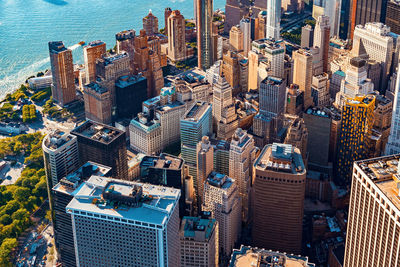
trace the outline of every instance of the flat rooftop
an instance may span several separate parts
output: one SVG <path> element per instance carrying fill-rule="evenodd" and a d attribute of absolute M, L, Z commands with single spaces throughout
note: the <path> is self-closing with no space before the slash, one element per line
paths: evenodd
<path fill-rule="evenodd" d="M 212 108 L 210 104 L 206 102 L 202 102 L 198 101 L 199 102 L 194 103 L 192 107 L 186 112 L 183 118 L 183 120 L 198 121 L 200 120 L 203 115 L 204 115 L 208 108 Z"/>
<path fill-rule="evenodd" d="M 226 175 L 214 171 L 212 172 L 211 172 L 206 181 L 207 183 L 211 185 L 219 188 L 226 189 L 230 188 L 234 182 L 234 180 Z"/>
<path fill-rule="evenodd" d="M 49 47 L 49 51 L 54 54 L 62 52 L 67 51 L 67 48 L 65 47 L 63 42 L 61 41 L 52 41 L 48 43 Z"/>
<path fill-rule="evenodd" d="M 71 132 L 72 134 L 94 140 L 95 141 L 100 142 L 105 144 L 109 144 L 121 135 L 125 133 L 124 132 L 114 127 L 96 122 L 88 120 L 81 125 L 77 127 L 72 131 Z"/>
<path fill-rule="evenodd" d="M 90 83 L 85 85 L 86 88 L 99 94 L 102 94 L 108 92 L 108 89 L 101 86 L 96 82 L 92 82 Z"/>
<path fill-rule="evenodd" d="M 393 155 L 358 161 L 354 163 L 375 183 L 382 193 L 386 195 L 395 206 L 400 212 L 400 200 L 398 184 L 400 183 L 400 171 L 399 167 L 400 155 Z"/>
<path fill-rule="evenodd" d="M 186 239 L 193 239 L 196 241 L 205 241 L 207 242 L 212 235 L 216 225 L 216 220 L 214 219 L 205 219 L 198 217 L 189 217 L 185 216 L 182 220 L 181 229 L 181 236 Z M 196 238 L 196 237 L 200 237 L 201 238 Z M 197 231 L 197 236 L 196 234 Z"/>
<path fill-rule="evenodd" d="M 298 149 L 289 144 L 284 144 L 274 143 L 264 147 L 259 156 L 256 160 L 254 164 L 256 169 L 266 171 L 282 172 L 300 175 L 304 174 L 306 171 L 301 155 Z"/>
<path fill-rule="evenodd" d="M 147 80 L 145 77 L 140 74 L 136 75 L 126 75 L 119 77 L 115 84 L 116 87 L 123 88 L 127 87 L 131 85 L 139 83 L 139 82 Z M 147 82 L 146 84 L 146 88 L 147 86 Z"/>
<path fill-rule="evenodd" d="M 271 267 L 315 267 L 315 264 L 308 262 L 308 257 L 302 257 L 304 256 L 275 252 L 270 250 L 260 249 L 242 245 L 240 249 L 234 249 L 230 260 L 229 267 L 266 267 L 270 266 Z"/>
<path fill-rule="evenodd" d="M 181 158 L 175 157 L 174 156 L 162 153 L 160 156 L 144 156 L 140 164 L 141 167 L 150 167 L 158 169 L 160 169 L 181 170 L 183 167 L 183 161 Z"/>
<path fill-rule="evenodd" d="M 82 216 L 89 216 L 128 223 L 154 227 L 164 227 L 170 216 L 180 197 L 180 190 L 172 188 L 119 180 L 97 176 L 91 176 L 79 189 L 74 198 L 68 205 L 66 209 L 68 213 L 80 214 Z"/>
<path fill-rule="evenodd" d="M 53 187 L 53 190 L 59 192 L 71 195 L 75 195 L 75 194 L 79 189 L 79 187 L 83 181 L 89 179 L 92 175 L 99 176 L 103 176 L 101 177 L 107 176 L 111 174 L 111 169 L 113 168 L 104 165 L 89 161 L 88 161 L 79 168 L 79 169 L 72 173 L 61 179 L 60 182 Z"/>
<path fill-rule="evenodd" d="M 100 40 L 96 40 L 94 41 L 93 41 L 89 43 L 83 48 L 88 48 L 95 47 L 101 45 L 105 44 L 104 43 L 104 42 Z"/>
<path fill-rule="evenodd" d="M 45 146 L 47 148 L 51 150 L 56 150 L 61 147 L 68 142 L 74 138 L 74 136 L 67 132 L 65 132 L 60 130 L 56 130 L 56 131 L 50 133 L 44 138 L 43 143 Z"/>

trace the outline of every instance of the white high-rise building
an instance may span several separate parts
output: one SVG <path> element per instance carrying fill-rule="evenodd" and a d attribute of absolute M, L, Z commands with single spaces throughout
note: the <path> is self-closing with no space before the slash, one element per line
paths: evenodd
<path fill-rule="evenodd" d="M 399 67 L 397 71 L 397 79 L 395 89 L 395 94 L 393 106 L 392 117 L 390 133 L 385 153 L 387 155 L 396 154 L 400 153 L 400 91 L 400 64 L 399 62 Z"/>
<path fill-rule="evenodd" d="M 179 208 L 178 201 L 180 197 L 180 190 L 166 187 L 118 180 L 97 176 L 93 176 L 78 188 L 74 197 L 66 207 L 66 211 L 71 215 L 77 267 L 90 266 L 180 266 L 179 215 Z"/>
<path fill-rule="evenodd" d="M 280 39 L 280 29 L 281 9 L 281 0 L 268 0 L 267 5 L 267 15 L 266 34 L 266 38 L 270 38 L 276 40 Z"/>
<path fill-rule="evenodd" d="M 204 201 L 202 206 L 202 210 L 211 212 L 211 216 L 217 220 L 219 227 L 219 243 L 220 251 L 225 255 L 230 255 L 235 243 L 239 239 L 241 224 L 241 204 L 238 189 L 235 181 L 229 177 L 220 173 L 212 172 L 209 176 L 204 185 Z"/>
<path fill-rule="evenodd" d="M 201 141 L 197 145 L 196 149 L 197 161 L 197 181 L 196 192 L 198 199 L 199 205 L 201 202 L 201 198 L 203 195 L 204 184 L 209 175 L 214 169 L 214 150 L 208 136 L 203 136 Z"/>
<path fill-rule="evenodd" d="M 250 186 L 252 174 L 252 163 L 256 156 L 257 149 L 254 144 L 254 140 L 252 136 L 247 134 L 248 133 L 240 128 L 237 128 L 233 136 L 230 144 L 229 159 L 229 176 L 235 180 L 239 190 L 239 194 L 241 198 L 242 204 L 242 221 L 247 222 L 249 218 L 249 204 Z"/>
<path fill-rule="evenodd" d="M 250 19 L 246 18 L 243 18 L 240 22 L 240 30 L 242 31 L 243 35 L 243 52 L 245 56 L 246 58 L 248 54 L 248 53 L 251 49 L 251 24 Z"/>

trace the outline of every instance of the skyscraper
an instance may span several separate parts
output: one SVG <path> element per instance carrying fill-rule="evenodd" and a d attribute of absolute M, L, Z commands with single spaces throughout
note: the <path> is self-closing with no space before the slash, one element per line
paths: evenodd
<path fill-rule="evenodd" d="M 242 221 L 247 222 L 249 218 L 249 198 L 251 190 L 250 183 L 251 185 L 252 169 L 252 163 L 255 158 L 257 150 L 254 144 L 254 138 L 245 131 L 240 128 L 237 128 L 233 136 L 230 144 L 229 159 L 229 176 L 233 178 L 237 185 L 239 191 L 239 195 L 241 199 L 242 213 Z"/>
<path fill-rule="evenodd" d="M 111 101 L 110 91 L 100 85 L 96 82 L 92 82 L 85 85 L 84 88 L 84 93 L 85 115 L 86 119 L 92 120 L 101 123 L 106 124 L 110 124 L 112 121 L 112 116 L 111 118 L 112 112 L 111 105 L 112 99 Z"/>
<path fill-rule="evenodd" d="M 304 92 L 304 109 L 306 109 L 313 105 L 311 90 L 313 65 L 313 55 L 309 50 L 301 49 L 294 52 L 293 53 L 294 66 L 293 71 L 293 83 L 299 86 L 300 91 Z"/>
<path fill-rule="evenodd" d="M 80 160 L 81 164 L 91 161 L 108 166 L 112 168 L 112 176 L 121 179 L 128 179 L 127 152 L 125 143 L 126 141 L 125 132 L 119 130 L 113 127 L 91 121 L 87 121 L 71 131 L 71 134 L 76 136 L 77 138 Z"/>
<path fill-rule="evenodd" d="M 150 9 L 148 15 L 143 18 L 143 28 L 148 36 L 152 36 L 158 33 L 158 19 L 157 17 L 153 15 L 151 10 Z"/>
<path fill-rule="evenodd" d="M 266 247 L 276 250 L 296 253 L 301 252 L 302 227 L 304 199 L 306 178 L 306 170 L 299 149 L 287 144 L 280 144 L 274 143 L 264 147 L 259 156 L 254 163 L 253 170 L 253 205 L 252 209 L 253 213 L 253 242 L 255 246 L 262 247 Z"/>
<path fill-rule="evenodd" d="M 211 216 L 218 222 L 219 232 L 219 248 L 222 253 L 221 254 L 226 256 L 230 255 L 235 243 L 239 238 L 241 226 L 241 205 L 237 186 L 234 180 L 227 176 L 216 172 L 212 172 L 207 179 L 204 185 L 204 195 L 203 197 L 204 201 L 202 207 L 203 211 L 207 211 L 211 212 Z"/>
<path fill-rule="evenodd" d="M 400 229 L 399 220 L 400 216 L 399 189 L 398 185 L 400 181 L 399 155 L 394 155 L 390 156 L 382 157 L 358 161 L 354 163 L 352 181 L 346 237 L 346 244 L 344 260 L 344 266 L 399 266 L 400 260 L 398 256 L 400 251 L 399 245 L 400 235 Z"/>
<path fill-rule="evenodd" d="M 251 35 L 251 23 L 249 18 L 244 18 L 240 20 L 240 30 L 242 31 L 243 35 L 243 52 L 245 56 L 246 57 L 247 57 L 248 53 L 251 49 L 251 40 L 252 42 Z"/>
<path fill-rule="evenodd" d="M 213 64 L 213 54 L 212 37 L 213 5 L 213 0 L 196 0 L 197 14 L 196 26 L 197 30 L 197 39 L 198 61 L 198 67 L 204 70 L 210 68 Z"/>
<path fill-rule="evenodd" d="M 197 144 L 196 151 L 197 173 L 197 184 L 195 188 L 196 189 L 196 193 L 198 200 L 198 205 L 201 206 L 204 189 L 204 184 L 210 174 L 214 169 L 214 150 L 208 136 L 203 136 L 201 141 Z"/>
<path fill-rule="evenodd" d="M 343 184 L 349 184 L 351 181 L 353 162 L 359 160 L 364 159 L 367 155 L 369 146 L 368 139 L 371 134 L 374 118 L 375 98 L 372 94 L 365 96 L 357 96 L 354 98 L 347 98 L 342 109 L 342 117 L 337 154 L 337 164 L 336 168 L 337 174 L 337 182 Z"/>
<path fill-rule="evenodd" d="M 74 72 L 72 53 L 72 51 L 64 46 L 64 43 L 61 41 L 48 42 L 49 47 L 50 61 L 52 76 L 52 83 L 51 87 L 53 100 L 62 106 L 64 106 L 69 103 L 76 99 Z"/>
<path fill-rule="evenodd" d="M 268 0 L 267 8 L 267 17 L 266 34 L 266 38 L 270 38 L 275 40 L 279 40 L 280 38 L 280 29 L 281 9 L 281 0 Z"/>
<path fill-rule="evenodd" d="M 76 136 L 72 135 L 68 133 L 57 130 L 49 134 L 43 139 L 42 145 L 44 162 L 47 181 L 48 188 L 50 193 L 52 188 L 64 177 L 78 169 L 79 165 L 78 145 Z"/>
<path fill-rule="evenodd" d="M 320 49 L 320 56 L 323 63 L 323 71 L 327 73 L 328 71 L 328 56 L 329 50 L 330 32 L 330 28 L 329 17 L 322 15 L 324 16 L 319 16 L 316 23 L 314 31 L 314 46 L 319 47 Z"/>
<path fill-rule="evenodd" d="M 244 36 L 243 37 L 243 32 L 240 27 L 236 26 L 233 26 L 229 32 L 229 42 L 233 49 L 238 52 L 243 51 L 243 44 L 244 44 L 243 40 Z M 229 49 L 228 52 L 231 52 Z"/>
<path fill-rule="evenodd" d="M 259 95 L 259 112 L 266 116 L 271 118 L 280 116 L 285 113 L 286 91 L 286 81 L 283 79 L 271 76 L 266 77 L 260 84 Z"/>
<path fill-rule="evenodd" d="M 400 1 L 396 0 L 388 0 L 387 4 L 386 17 L 385 24 L 389 27 L 390 27 L 391 32 L 398 34 L 400 34 L 400 20 L 398 19 L 400 16 Z"/>
<path fill-rule="evenodd" d="M 165 27 L 164 30 L 164 34 L 167 34 L 168 35 L 169 28 L 168 25 L 168 19 L 169 17 L 172 13 L 172 9 L 169 7 L 168 7 L 164 9 L 164 24 L 165 22 L 164 27 Z"/>
<path fill-rule="evenodd" d="M 86 79 L 86 83 L 88 84 L 95 81 L 96 79 L 96 61 L 102 57 L 102 55 L 106 53 L 106 44 L 103 42 L 99 40 L 91 42 L 83 48 L 84 55 L 85 69 Z"/>
<path fill-rule="evenodd" d="M 397 77 L 395 91 L 395 95 L 393 103 L 393 107 L 391 124 L 390 133 L 385 153 L 387 155 L 396 154 L 400 153 L 400 68 L 399 68 L 397 72 Z M 400 66 L 400 62 L 399 65 Z"/>
<path fill-rule="evenodd" d="M 302 27 L 301 38 L 301 47 L 304 48 L 309 48 L 313 46 L 314 30 L 311 25 L 308 24 Z"/>
<path fill-rule="evenodd" d="M 173 61 L 180 61 L 186 59 L 186 52 L 185 29 L 185 20 L 183 16 L 179 10 L 173 10 L 167 22 L 168 24 L 168 57 Z"/>
<path fill-rule="evenodd" d="M 218 266 L 219 259 L 218 222 L 214 219 L 209 219 L 198 217 L 184 217 L 181 224 L 180 232 L 181 266 L 215 267 Z"/>
<path fill-rule="evenodd" d="M 128 53 L 130 60 L 130 73 L 133 74 L 135 73 L 134 60 L 134 41 L 136 33 L 136 31 L 132 29 L 128 30 L 122 31 L 116 34 L 116 42 L 117 48 L 116 50 L 117 54 L 121 54 L 123 50 L 124 51 Z"/>
<path fill-rule="evenodd" d="M 180 266 L 178 201 L 180 196 L 180 190 L 166 187 L 123 181 L 97 176 L 93 176 L 79 188 L 73 198 L 66 208 L 67 212 L 71 215 L 77 266 L 97 266 L 101 265 L 114 266 L 120 265 L 130 266 L 134 263 L 139 266 Z"/>
<path fill-rule="evenodd" d="M 286 116 L 289 120 L 287 132 L 286 137 L 284 141 L 285 144 L 289 144 L 299 149 L 303 159 L 303 162 L 306 163 L 307 157 L 307 151 L 308 133 L 308 129 L 307 129 L 303 119 L 296 116 Z"/>

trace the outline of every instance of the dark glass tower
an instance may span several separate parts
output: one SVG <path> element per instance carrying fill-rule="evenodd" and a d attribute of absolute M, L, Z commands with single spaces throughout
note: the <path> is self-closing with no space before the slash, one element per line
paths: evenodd
<path fill-rule="evenodd" d="M 198 67 L 204 70 L 207 69 L 213 65 L 213 55 L 212 38 L 213 4 L 213 0 L 197 0 L 197 19 L 196 23 L 197 31 L 197 37 L 198 59 Z"/>

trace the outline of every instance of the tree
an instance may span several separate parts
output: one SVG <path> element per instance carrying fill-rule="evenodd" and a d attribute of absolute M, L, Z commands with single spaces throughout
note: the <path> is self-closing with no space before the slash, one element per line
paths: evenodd
<path fill-rule="evenodd" d="M 38 197 L 46 198 L 47 196 L 47 185 L 46 180 L 41 180 L 35 187 L 32 191 L 33 194 Z"/>
<path fill-rule="evenodd" d="M 0 217 L 0 224 L 7 225 L 11 224 L 12 222 L 11 216 L 7 214 L 4 214 L 4 215 Z"/>
<path fill-rule="evenodd" d="M 0 247 L 0 265 L 3 266 L 10 266 L 12 265 L 10 257 L 10 253 L 17 247 L 18 243 L 16 238 L 5 238 L 2 243 Z"/>
<path fill-rule="evenodd" d="M 24 208 L 20 208 L 20 209 L 13 213 L 11 217 L 13 220 L 26 221 L 29 217 L 29 212 Z"/>
<path fill-rule="evenodd" d="M 20 208 L 20 204 L 16 200 L 12 200 L 8 202 L 4 208 L 4 212 L 9 215 L 11 215 L 17 210 Z"/>
<path fill-rule="evenodd" d="M 15 200 L 16 200 L 21 203 L 23 203 L 29 198 L 30 194 L 31 193 L 29 189 L 24 187 L 20 187 L 16 189 L 13 195 Z"/>

